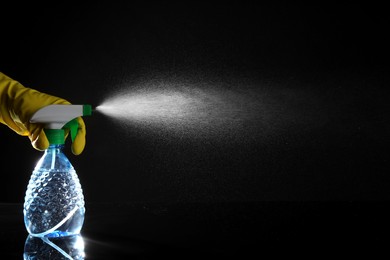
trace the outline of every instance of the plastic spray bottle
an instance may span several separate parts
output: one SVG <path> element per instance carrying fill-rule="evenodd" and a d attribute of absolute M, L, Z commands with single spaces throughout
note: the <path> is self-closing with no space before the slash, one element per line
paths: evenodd
<path fill-rule="evenodd" d="M 65 144 L 65 129 L 69 129 L 69 133 L 73 141 L 77 133 L 78 128 L 77 117 L 91 115 L 92 110 L 90 105 L 49 105 L 37 111 L 32 117 L 30 122 L 35 123 L 43 123 L 45 133 L 49 141 L 49 145 L 35 167 L 30 179 L 25 196 L 24 207 L 24 220 L 26 228 L 29 234 L 36 237 L 62 237 L 79 234 L 81 230 L 84 220 L 85 211 L 83 194 L 79 179 L 74 168 L 67 157 L 62 151 Z"/>

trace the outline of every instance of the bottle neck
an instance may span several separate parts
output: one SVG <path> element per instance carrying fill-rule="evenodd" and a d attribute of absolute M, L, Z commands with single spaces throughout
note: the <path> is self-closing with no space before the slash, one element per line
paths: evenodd
<path fill-rule="evenodd" d="M 64 144 L 50 144 L 48 148 L 57 148 L 62 149 L 64 146 Z"/>
<path fill-rule="evenodd" d="M 50 144 L 48 148 L 45 151 L 46 153 L 50 153 L 54 151 L 56 153 L 62 152 L 63 148 L 64 148 L 64 144 Z"/>

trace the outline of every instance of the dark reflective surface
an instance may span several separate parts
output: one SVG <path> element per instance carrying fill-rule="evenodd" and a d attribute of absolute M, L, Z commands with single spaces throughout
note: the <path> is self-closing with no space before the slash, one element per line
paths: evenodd
<path fill-rule="evenodd" d="M 38 255 L 43 259 L 45 254 L 49 254 L 49 259 L 66 259 L 64 253 L 86 259 L 153 259 L 157 257 L 168 257 L 175 259 L 182 259 L 212 257 L 241 257 L 247 255 L 261 257 L 271 253 L 276 256 L 297 255 L 301 256 L 338 255 L 359 255 L 365 252 L 374 255 L 387 249 L 389 244 L 390 224 L 389 202 L 252 202 L 240 203 L 198 203 L 176 204 L 87 204 L 86 220 L 80 237 L 76 237 L 65 240 L 52 240 L 48 243 L 38 238 L 30 238 L 25 230 L 21 204 L 0 204 L 0 214 L 2 259 L 23 259 L 23 254 Z"/>

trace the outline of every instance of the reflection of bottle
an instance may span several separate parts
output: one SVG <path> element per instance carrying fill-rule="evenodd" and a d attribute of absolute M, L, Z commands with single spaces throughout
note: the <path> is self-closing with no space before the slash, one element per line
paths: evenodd
<path fill-rule="evenodd" d="M 81 260 L 85 258 L 84 243 L 82 236 L 80 235 L 71 236 L 59 238 L 48 238 L 44 237 L 40 238 L 29 235 L 25 241 L 23 259 L 40 259 L 44 260 L 46 259 L 50 260 L 57 259 L 74 259 Z"/>
<path fill-rule="evenodd" d="M 66 105 L 52 105 L 39 110 L 32 118 L 31 122 L 37 122 L 49 124 L 45 129 L 45 133 L 49 141 L 50 145 L 41 158 L 35 168 L 29 182 L 26 193 L 24 205 L 24 219 L 27 231 L 33 236 L 42 237 L 60 237 L 79 234 L 83 224 L 85 211 L 84 204 L 84 199 L 80 183 L 77 175 L 71 163 L 62 150 L 65 142 L 65 130 L 61 128 L 70 128 L 72 137 L 76 136 L 72 131 L 78 128 L 78 123 L 74 118 L 84 115 L 90 115 L 91 111 L 90 106 Z"/>

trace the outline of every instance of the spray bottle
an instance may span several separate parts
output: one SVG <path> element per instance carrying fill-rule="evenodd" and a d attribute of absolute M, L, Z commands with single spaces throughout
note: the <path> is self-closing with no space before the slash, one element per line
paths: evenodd
<path fill-rule="evenodd" d="M 24 207 L 24 220 L 26 228 L 29 234 L 36 237 L 62 237 L 79 234 L 81 230 L 84 220 L 85 211 L 83 194 L 79 179 L 74 168 L 62 150 L 65 144 L 65 130 L 68 129 L 73 141 L 77 133 L 78 128 L 77 117 L 91 115 L 92 110 L 90 105 L 49 105 L 37 111 L 30 120 L 31 123 L 40 123 L 44 124 L 44 130 L 49 142 L 49 147 L 45 150 L 43 155 L 38 162 L 31 176 L 25 196 Z"/>

